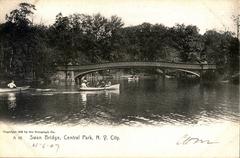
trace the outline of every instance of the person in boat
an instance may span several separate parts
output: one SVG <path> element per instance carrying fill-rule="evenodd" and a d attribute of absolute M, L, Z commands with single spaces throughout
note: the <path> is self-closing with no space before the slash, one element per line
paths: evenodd
<path fill-rule="evenodd" d="M 133 75 L 129 78 L 132 79 L 137 79 L 138 78 L 137 75 Z"/>
<path fill-rule="evenodd" d="M 88 80 L 84 79 L 81 81 L 87 83 L 87 81 Z"/>
<path fill-rule="evenodd" d="M 85 88 L 88 87 L 86 83 L 88 81 L 83 80 L 83 82 L 81 84 L 81 88 Z"/>
<path fill-rule="evenodd" d="M 97 83 L 96 82 L 95 87 L 100 87 L 100 82 L 98 80 Z"/>
<path fill-rule="evenodd" d="M 104 80 L 102 80 L 100 84 L 100 87 L 105 87 L 105 85 L 106 85 Z"/>
<path fill-rule="evenodd" d="M 111 86 L 111 81 L 110 81 L 104 86 L 107 87 Z"/>
<path fill-rule="evenodd" d="M 7 85 L 9 88 L 16 88 L 16 86 L 13 80 Z"/>

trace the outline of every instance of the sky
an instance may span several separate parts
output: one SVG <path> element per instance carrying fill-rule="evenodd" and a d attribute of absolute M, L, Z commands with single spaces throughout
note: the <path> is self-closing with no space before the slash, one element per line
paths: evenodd
<path fill-rule="evenodd" d="M 30 3 L 35 5 L 37 10 L 35 12 L 33 18 L 34 23 L 43 23 L 47 25 L 54 23 L 55 17 L 60 11 L 65 16 L 75 13 L 82 13 L 92 15 L 100 12 L 103 16 L 108 17 L 115 15 L 121 17 L 126 26 L 130 26 L 142 24 L 144 21 L 153 24 L 163 24 L 166 26 L 171 27 L 176 24 L 195 25 L 200 29 L 200 33 L 203 33 L 208 30 L 214 29 L 218 31 L 229 31 L 236 32 L 236 27 L 231 17 L 240 13 L 238 12 L 240 4 L 239 0 L 0 0 L 0 21 L 1 23 L 5 22 L 5 15 L 10 13 L 10 11 L 17 8 L 19 3 L 24 2 Z"/>

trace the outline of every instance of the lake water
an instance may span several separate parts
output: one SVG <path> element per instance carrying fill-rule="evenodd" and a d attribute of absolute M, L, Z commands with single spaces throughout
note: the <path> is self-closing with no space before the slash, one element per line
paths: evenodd
<path fill-rule="evenodd" d="M 9 122 L 15 124 L 21 123 L 28 124 L 34 124 L 77 125 L 83 126 L 92 124 L 99 125 L 109 125 L 113 126 L 126 125 L 132 126 L 151 125 L 157 126 L 169 124 L 174 125 L 180 125 L 209 124 L 213 122 L 229 121 L 235 123 L 239 121 L 239 89 L 238 85 L 226 84 L 210 84 L 206 85 L 198 83 L 188 83 L 180 81 L 167 79 L 164 81 L 161 78 L 157 79 L 141 79 L 138 81 L 129 81 L 125 79 L 113 80 L 112 83 L 120 83 L 120 90 L 110 91 L 88 92 L 80 92 L 77 85 L 73 86 L 69 86 L 51 85 L 43 87 L 37 87 L 21 93 L 0 93 L 0 122 Z"/>

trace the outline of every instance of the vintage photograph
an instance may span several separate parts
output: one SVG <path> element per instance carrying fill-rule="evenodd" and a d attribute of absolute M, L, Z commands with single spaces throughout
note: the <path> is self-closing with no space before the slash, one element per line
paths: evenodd
<path fill-rule="evenodd" d="M 0 157 L 142 157 L 215 157 L 238 158 L 240 153 L 239 130 L 240 113 L 239 102 L 239 45 L 240 5 L 238 0 L 77 0 L 0 0 L 0 153 Z"/>

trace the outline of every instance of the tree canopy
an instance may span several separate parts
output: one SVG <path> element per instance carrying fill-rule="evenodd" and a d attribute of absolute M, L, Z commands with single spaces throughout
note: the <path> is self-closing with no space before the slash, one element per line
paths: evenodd
<path fill-rule="evenodd" d="M 19 8 L 12 11 L 6 17 L 6 22 L 0 25 L 0 73 L 23 78 L 34 78 L 43 77 L 50 72 L 54 72 L 54 68 L 58 65 L 75 64 L 82 65 L 92 63 L 110 62 L 119 61 L 159 61 L 180 62 L 199 63 L 203 61 L 220 65 L 225 65 L 228 71 L 232 73 L 239 71 L 239 40 L 230 32 L 218 32 L 214 30 L 208 30 L 205 34 L 201 35 L 197 26 L 191 25 L 177 24 L 172 27 L 168 27 L 161 24 L 155 24 L 145 23 L 135 26 L 124 27 L 124 23 L 122 19 L 115 15 L 108 18 L 104 17 L 100 13 L 92 15 L 80 14 L 76 13 L 71 15 L 65 16 L 61 13 L 57 14 L 54 22 L 51 26 L 46 26 L 33 23 L 32 17 L 36 9 L 34 5 L 26 3 L 20 3 Z"/>

